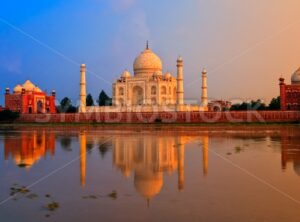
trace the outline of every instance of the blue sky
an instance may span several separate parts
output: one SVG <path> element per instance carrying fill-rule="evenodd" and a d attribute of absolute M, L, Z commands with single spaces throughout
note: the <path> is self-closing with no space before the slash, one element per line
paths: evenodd
<path fill-rule="evenodd" d="M 125 68 L 131 72 L 134 59 L 145 47 L 146 40 L 150 40 L 150 46 L 163 60 L 165 72 L 170 71 L 175 74 L 176 70 L 175 62 L 178 55 L 182 55 L 185 62 L 185 98 L 200 99 L 200 74 L 204 66 L 208 71 L 209 97 L 219 99 L 254 99 L 258 98 L 266 100 L 278 95 L 278 76 L 283 75 L 289 83 L 291 74 L 300 64 L 299 54 L 300 20 L 298 10 L 300 3 L 296 0 L 283 1 L 279 0 L 250 1 L 226 0 L 200 0 L 178 1 L 164 0 L 160 1 L 132 0 L 63 0 L 32 0 L 22 1 L 10 0 L 2 3 L 0 10 L 0 89 L 3 95 L 5 87 L 13 88 L 17 84 L 22 83 L 29 79 L 43 89 L 49 91 L 56 89 L 59 100 L 68 95 L 75 102 L 78 97 L 79 87 L 79 64 L 86 63 L 89 72 L 87 76 L 88 91 L 96 98 L 102 88 L 111 95 L 111 84 Z M 4 103 L 3 96 L 0 97 L 0 104 Z"/>

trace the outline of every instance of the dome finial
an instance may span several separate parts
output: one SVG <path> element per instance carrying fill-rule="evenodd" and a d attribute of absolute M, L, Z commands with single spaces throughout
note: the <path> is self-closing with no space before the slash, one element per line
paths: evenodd
<path fill-rule="evenodd" d="M 146 46 L 147 51 L 149 48 L 149 41 L 147 39 Z"/>

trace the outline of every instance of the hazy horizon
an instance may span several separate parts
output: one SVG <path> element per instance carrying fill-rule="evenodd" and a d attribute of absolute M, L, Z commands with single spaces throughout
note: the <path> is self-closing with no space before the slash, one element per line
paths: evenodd
<path fill-rule="evenodd" d="M 300 65 L 297 57 L 300 51 L 300 28 L 300 17 L 298 13 L 300 2 L 295 0 L 286 0 L 242 1 L 234 0 L 216 1 L 218 0 L 164 1 L 158 2 L 142 0 L 114 0 L 110 1 L 98 0 L 68 0 L 64 1 L 52 0 L 37 1 L 31 0 L 24 2 L 12 0 L 3 3 L 0 12 L 0 70 L 1 80 L 0 87 L 1 93 L 0 104 L 4 103 L 3 95 L 6 87 L 12 88 L 18 84 L 23 84 L 27 78 L 44 90 L 50 91 L 55 88 L 59 100 L 66 96 L 70 97 L 75 103 L 79 93 L 79 64 L 85 63 L 89 71 L 87 78 L 87 90 L 95 99 L 103 88 L 111 97 L 111 83 L 127 68 L 131 73 L 134 59 L 145 47 L 146 41 L 149 40 L 151 49 L 159 55 L 163 62 L 164 72 L 170 71 L 176 76 L 176 58 L 181 54 L 184 60 L 185 99 L 200 99 L 201 72 L 204 67 L 208 72 L 208 96 L 214 99 L 260 99 L 268 101 L 279 94 L 278 77 L 283 76 L 290 84 L 290 76 Z"/>

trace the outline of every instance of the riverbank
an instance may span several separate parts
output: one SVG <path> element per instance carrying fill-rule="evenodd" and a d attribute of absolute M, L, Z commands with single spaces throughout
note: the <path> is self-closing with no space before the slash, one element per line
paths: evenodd
<path fill-rule="evenodd" d="M 300 123 L 300 111 L 238 111 L 216 112 L 165 112 L 127 112 L 105 113 L 82 113 L 60 114 L 21 114 L 19 118 L 14 122 L 19 123 L 35 123 L 60 124 L 64 123 L 73 124 L 127 124 L 148 124 L 152 123 L 159 124 L 207 124 L 230 123 Z"/>

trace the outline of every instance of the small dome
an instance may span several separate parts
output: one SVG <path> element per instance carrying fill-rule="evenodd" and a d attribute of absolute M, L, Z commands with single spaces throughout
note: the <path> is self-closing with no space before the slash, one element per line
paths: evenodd
<path fill-rule="evenodd" d="M 22 86 L 21 85 L 17 85 L 14 89 L 14 93 L 21 93 L 22 91 Z"/>
<path fill-rule="evenodd" d="M 169 78 L 167 79 L 172 78 L 172 76 L 170 72 L 169 72 L 165 74 L 165 78 Z"/>
<path fill-rule="evenodd" d="M 182 62 L 183 60 L 182 56 L 179 56 L 177 60 L 178 61 Z"/>
<path fill-rule="evenodd" d="M 129 71 L 125 70 L 122 74 L 121 77 L 126 78 L 127 78 L 131 77 L 131 73 L 130 75 Z"/>
<path fill-rule="evenodd" d="M 160 71 L 161 73 L 162 69 L 162 62 L 160 58 L 151 50 L 147 48 L 135 59 L 134 64 L 134 73 L 135 75 L 142 74 L 148 74 L 152 75 L 155 72 Z"/>
<path fill-rule="evenodd" d="M 203 74 L 207 74 L 207 70 L 204 68 L 202 71 Z"/>
<path fill-rule="evenodd" d="M 295 71 L 291 78 L 291 83 L 294 84 L 300 84 L 300 68 L 299 66 L 298 70 Z"/>

